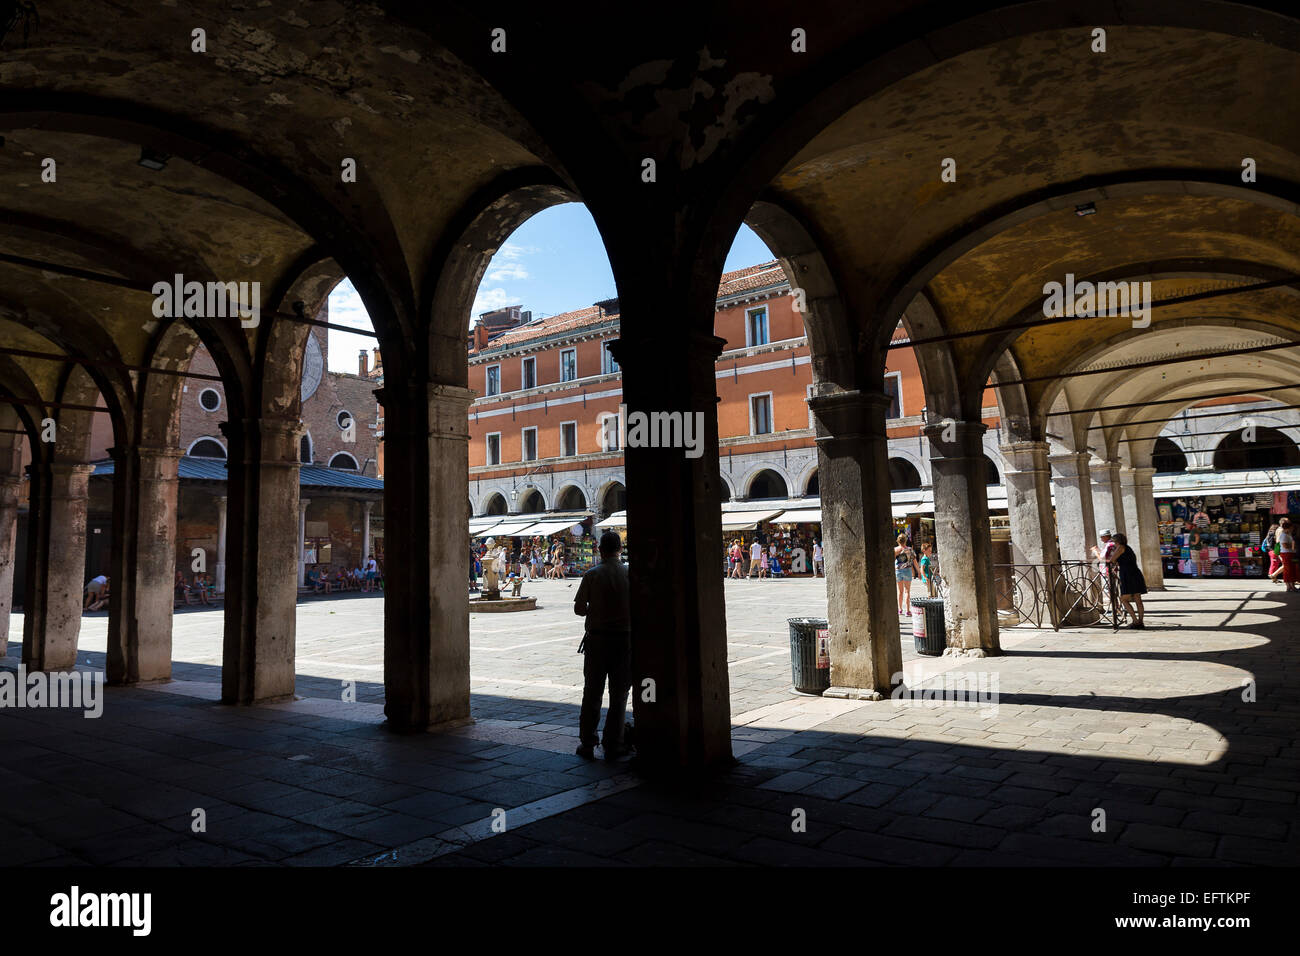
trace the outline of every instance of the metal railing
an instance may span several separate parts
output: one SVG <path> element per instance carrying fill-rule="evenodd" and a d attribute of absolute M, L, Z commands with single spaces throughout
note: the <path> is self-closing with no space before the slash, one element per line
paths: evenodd
<path fill-rule="evenodd" d="M 1048 565 L 994 565 L 997 606 L 1001 617 L 1015 617 L 1003 626 L 1050 627 L 1057 631 L 1065 627 L 1108 626 L 1117 631 L 1126 614 L 1119 601 L 1116 576 L 1105 574 L 1090 562 L 1067 561 Z"/>

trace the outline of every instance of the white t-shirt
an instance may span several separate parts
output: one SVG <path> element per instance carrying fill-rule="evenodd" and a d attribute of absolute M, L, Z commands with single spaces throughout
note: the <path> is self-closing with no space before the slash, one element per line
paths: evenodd
<path fill-rule="evenodd" d="M 762 547 L 758 542 L 754 542 L 751 546 L 750 552 L 751 560 L 757 562 L 760 558 L 762 554 Z"/>
<path fill-rule="evenodd" d="M 377 563 L 376 559 L 372 558 L 366 563 L 366 569 L 369 573 L 369 571 L 377 571 Z"/>
<path fill-rule="evenodd" d="M 823 559 L 823 551 L 820 543 L 814 545 L 813 558 L 815 561 Z"/>
<path fill-rule="evenodd" d="M 1280 549 L 1284 553 L 1290 553 L 1295 551 L 1295 540 L 1293 536 L 1279 529 L 1277 537 Z"/>

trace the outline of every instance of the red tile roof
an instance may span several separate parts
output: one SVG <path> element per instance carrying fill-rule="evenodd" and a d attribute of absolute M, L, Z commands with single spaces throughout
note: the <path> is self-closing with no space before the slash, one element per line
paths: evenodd
<path fill-rule="evenodd" d="M 735 295 L 740 293 L 781 283 L 787 281 L 784 272 L 776 259 L 747 268 L 722 274 L 718 295 L 720 297 Z"/>
<path fill-rule="evenodd" d="M 616 313 L 602 313 L 600 307 L 592 306 L 543 318 L 511 330 L 492 339 L 486 349 L 510 348 L 532 341 L 599 324 L 617 317 Z M 725 273 L 721 277 L 718 296 L 722 297 L 769 286 L 785 281 L 784 273 L 776 259 L 743 269 Z"/>

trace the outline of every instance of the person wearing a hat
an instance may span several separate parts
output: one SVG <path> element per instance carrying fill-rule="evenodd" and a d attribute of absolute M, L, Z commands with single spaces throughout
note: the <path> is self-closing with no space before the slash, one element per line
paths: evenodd
<path fill-rule="evenodd" d="M 1101 549 L 1094 545 L 1090 550 L 1093 557 L 1099 561 L 1101 572 L 1109 577 L 1109 564 L 1117 547 L 1116 543 L 1113 539 L 1113 531 L 1109 529 L 1101 529 L 1098 534 L 1101 544 Z"/>

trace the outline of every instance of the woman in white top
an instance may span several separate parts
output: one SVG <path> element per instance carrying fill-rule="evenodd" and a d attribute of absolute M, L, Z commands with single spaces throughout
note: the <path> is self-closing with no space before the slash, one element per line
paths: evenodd
<path fill-rule="evenodd" d="M 1289 518 L 1282 518 L 1280 522 L 1277 537 L 1283 569 L 1283 579 L 1289 592 L 1297 590 L 1296 549 L 1293 524 Z"/>

